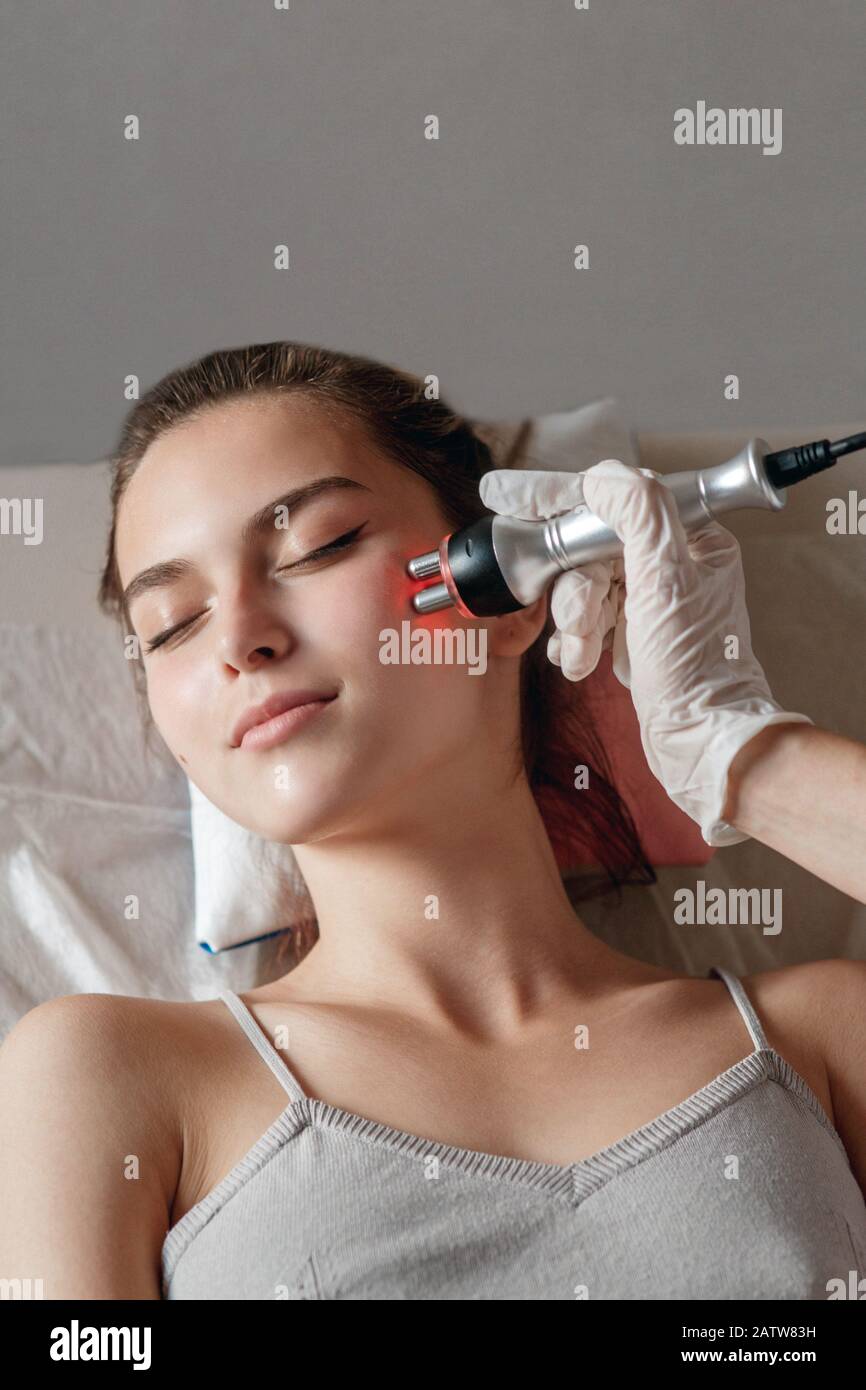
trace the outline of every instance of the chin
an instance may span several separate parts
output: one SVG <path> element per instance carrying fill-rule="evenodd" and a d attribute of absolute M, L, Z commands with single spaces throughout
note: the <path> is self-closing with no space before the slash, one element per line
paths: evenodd
<path fill-rule="evenodd" d="M 281 808 L 277 801 L 263 807 L 261 799 L 256 805 L 230 808 L 221 807 L 226 815 L 249 831 L 267 841 L 291 846 L 312 842 L 325 837 L 333 830 L 333 816 L 322 810 L 318 812 L 308 805 L 304 813 L 299 813 L 298 806 L 303 804 L 296 790 L 291 794 L 292 804 Z"/>

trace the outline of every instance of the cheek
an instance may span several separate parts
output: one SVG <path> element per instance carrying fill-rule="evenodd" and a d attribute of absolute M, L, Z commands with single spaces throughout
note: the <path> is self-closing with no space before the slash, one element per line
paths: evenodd
<path fill-rule="evenodd" d="M 468 665 L 455 662 L 424 663 L 405 660 L 414 651 L 413 634 L 430 633 L 430 653 L 435 652 L 434 635 L 437 629 L 481 629 L 482 624 L 465 620 L 452 608 L 422 617 L 412 608 L 411 599 L 419 585 L 405 573 L 406 556 L 400 552 L 377 564 L 361 568 L 337 587 L 322 610 L 322 640 L 327 642 L 335 672 L 355 681 L 357 695 L 376 708 L 379 726 L 388 729 L 388 742 L 397 745 L 408 735 L 416 745 L 440 744 L 450 736 L 459 741 L 478 718 L 484 702 L 485 674 L 470 675 Z M 395 663 L 381 660 L 385 647 L 396 648 L 400 660 Z M 476 645 L 466 649 L 477 657 L 479 637 L 476 633 Z M 395 634 L 390 644 L 385 634 Z"/>
<path fill-rule="evenodd" d="M 415 614 L 409 599 L 418 586 L 404 572 L 406 559 L 401 552 L 373 550 L 372 546 L 364 562 L 334 570 L 332 582 L 322 585 L 310 610 L 311 625 L 308 631 L 309 638 L 327 646 L 332 652 L 353 664 L 378 662 L 381 632 L 386 629 L 400 629 L 401 622 Z"/>
<path fill-rule="evenodd" d="M 208 707 L 205 695 L 204 671 L 200 663 L 181 661 L 179 652 L 174 652 L 171 661 L 151 665 L 147 678 L 147 693 L 150 710 L 157 728 L 172 753 L 185 765 L 194 760 L 195 749 L 213 741 L 209 734 L 207 722 L 202 719 L 202 710 Z"/>

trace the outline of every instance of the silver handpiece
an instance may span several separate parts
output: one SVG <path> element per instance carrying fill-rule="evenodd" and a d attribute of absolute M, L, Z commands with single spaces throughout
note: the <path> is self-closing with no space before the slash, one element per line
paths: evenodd
<path fill-rule="evenodd" d="M 536 601 L 561 572 L 622 554 L 623 546 L 618 536 L 588 509 L 584 503 L 574 509 L 541 523 L 498 514 L 493 518 L 491 536 L 495 558 L 508 589 L 523 607 Z M 762 463 L 770 448 L 765 441 L 756 437 L 729 461 L 715 466 L 659 477 L 676 497 L 678 513 L 687 532 L 727 512 L 743 508 L 782 509 L 786 504 L 786 493 L 773 486 Z M 445 584 L 435 584 L 415 595 L 413 603 L 419 612 L 431 612 L 454 602 Z M 440 554 L 432 552 L 410 563 L 409 572 L 419 579 L 440 572 Z"/>
<path fill-rule="evenodd" d="M 559 572 L 622 554 L 623 546 L 618 536 L 591 512 L 585 503 L 575 509 L 545 522 L 543 526 L 500 515 L 493 523 L 493 543 L 497 560 L 513 594 L 525 606 L 537 600 Z M 773 486 L 763 469 L 763 459 L 770 449 L 764 440 L 754 438 L 735 457 L 720 465 L 659 477 L 676 497 L 678 513 L 686 530 L 694 529 L 724 513 L 741 508 L 760 508 L 778 510 L 785 506 L 787 495 Z"/>

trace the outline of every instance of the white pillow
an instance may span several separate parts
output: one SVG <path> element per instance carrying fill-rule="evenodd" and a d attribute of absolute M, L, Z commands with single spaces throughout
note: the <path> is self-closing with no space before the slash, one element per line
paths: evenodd
<path fill-rule="evenodd" d="M 195 889 L 187 780 L 157 734 L 146 740 L 118 625 L 97 609 L 97 587 L 110 521 L 108 466 L 104 463 L 13 466 L 0 470 L 0 493 L 7 499 L 40 499 L 44 526 L 38 545 L 11 531 L 0 540 L 0 923 L 0 1038 L 30 1009 L 56 996 L 100 992 L 164 998 L 212 997 L 215 985 L 244 991 L 271 974 L 278 943 L 267 942 L 216 960 L 197 947 L 194 936 Z"/>
<path fill-rule="evenodd" d="M 3 928 L 0 980 L 0 1032 L 6 1033 L 25 1012 L 48 998 L 66 994 L 100 992 L 185 996 L 196 982 L 188 936 L 194 895 L 185 782 L 154 741 L 148 753 L 118 637 L 111 629 L 69 632 L 48 626 L 2 622 L 0 626 L 0 912 Z M 206 982 L 205 962 L 199 951 L 198 974 Z"/>
<path fill-rule="evenodd" d="M 290 846 L 266 841 L 226 817 L 190 782 L 191 823 L 195 870 L 195 917 L 197 942 L 208 951 L 218 952 L 257 941 L 290 928 L 309 916 L 312 903 Z M 536 417 L 523 466 L 541 469 L 581 471 L 609 456 L 638 467 L 636 440 L 622 418 L 618 400 L 610 396 L 576 410 Z M 482 425 L 479 430 L 492 449 L 495 467 L 516 434 L 520 423 Z"/>
<path fill-rule="evenodd" d="M 209 801 L 195 784 L 188 780 L 194 861 L 196 938 L 203 949 L 215 953 L 285 932 L 313 907 L 291 847 L 265 840 L 233 821 Z"/>

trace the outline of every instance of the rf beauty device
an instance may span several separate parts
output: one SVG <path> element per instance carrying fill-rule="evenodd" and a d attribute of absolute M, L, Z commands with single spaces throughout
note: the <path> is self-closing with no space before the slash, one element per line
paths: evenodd
<path fill-rule="evenodd" d="M 504 614 L 528 606 L 541 596 L 561 572 L 623 553 L 620 538 L 583 504 L 548 520 L 527 520 L 492 513 L 443 538 L 437 549 L 410 559 L 406 570 L 415 580 L 438 580 L 415 593 L 411 604 L 421 615 L 452 606 L 469 618 Z M 831 444 L 827 439 L 771 453 L 765 441 L 753 438 L 733 459 L 712 467 L 667 475 L 660 479 L 674 493 L 680 518 L 688 532 L 727 512 L 742 508 L 783 509 L 786 499 L 784 489 L 834 464 L 841 456 L 866 448 L 866 431 Z"/>

